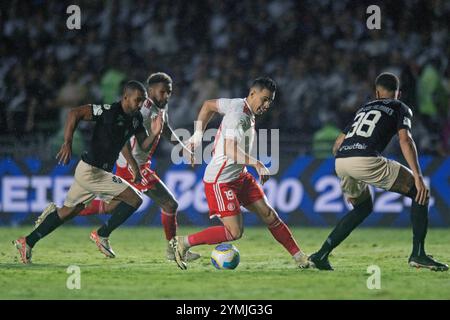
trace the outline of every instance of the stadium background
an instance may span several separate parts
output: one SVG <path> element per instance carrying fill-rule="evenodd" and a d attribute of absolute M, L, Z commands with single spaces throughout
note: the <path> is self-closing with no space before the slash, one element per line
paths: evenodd
<path fill-rule="evenodd" d="M 424 173 L 430 181 L 433 199 L 430 214 L 430 226 L 450 226 L 450 72 L 449 1 L 330 1 L 259 0 L 255 1 L 74 1 L 13 1 L 0 3 L 0 225 L 31 224 L 48 201 L 62 202 L 65 191 L 70 184 L 75 163 L 90 134 L 91 125 L 82 124 L 74 140 L 75 157 L 68 167 L 57 166 L 54 157 L 61 143 L 64 120 L 69 108 L 86 103 L 111 103 L 120 95 L 120 86 L 127 79 L 145 80 L 150 72 L 165 71 L 173 77 L 174 85 L 169 114 L 172 127 L 192 129 L 194 120 L 202 102 L 208 98 L 245 96 L 250 81 L 258 75 L 271 75 L 280 86 L 273 108 L 257 122 L 258 128 L 280 128 L 280 152 L 282 160 L 280 171 L 265 187 L 270 201 L 288 224 L 303 226 L 332 226 L 348 210 L 341 196 L 330 153 L 332 141 L 360 104 L 371 99 L 373 78 L 381 71 L 390 71 L 400 75 L 402 82 L 402 98 L 414 111 L 413 132 L 419 150 Z M 201 178 L 204 166 L 193 170 L 185 166 L 175 166 L 170 163 L 170 145 L 165 142 L 158 147 L 153 166 L 177 196 L 180 203 L 179 223 L 185 225 L 206 225 L 210 223 L 202 190 Z M 409 226 L 409 202 L 396 195 L 375 191 L 375 211 L 363 225 L 370 226 Z M 146 200 L 138 213 L 129 218 L 128 225 L 156 225 L 160 224 L 159 211 Z M 375 3 L 381 7 L 381 30 L 368 30 L 366 7 Z M 66 7 L 77 3 L 81 9 L 81 30 L 68 30 Z M 402 160 L 399 148 L 395 140 L 386 151 L 386 155 Z M 71 223 L 78 224 L 97 223 L 102 217 L 77 218 Z M 259 224 L 255 215 L 245 215 L 247 225 Z M 217 117 L 212 125 L 218 125 Z"/>

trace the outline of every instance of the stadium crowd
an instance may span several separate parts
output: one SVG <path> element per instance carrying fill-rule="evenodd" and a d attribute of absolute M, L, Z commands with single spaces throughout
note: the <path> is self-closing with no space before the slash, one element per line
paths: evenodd
<path fill-rule="evenodd" d="M 65 11 L 72 2 L 35 0 L 26 2 L 14 0 L 0 3 L 0 136 L 19 141 L 28 136 L 44 136 L 46 142 L 60 144 L 64 116 L 69 108 L 91 102 L 112 103 L 120 94 L 120 87 L 125 79 L 145 80 L 150 72 L 165 71 L 173 77 L 174 87 L 169 115 L 174 128 L 183 127 L 192 130 L 195 117 L 203 101 L 210 98 L 244 96 L 250 80 L 260 75 L 270 75 L 277 81 L 279 88 L 274 107 L 258 125 L 264 128 L 280 128 L 282 147 L 298 154 L 330 155 L 329 143 L 352 116 L 357 107 L 373 97 L 373 80 L 380 71 L 390 71 L 400 75 L 402 82 L 402 99 L 414 112 L 413 132 L 421 154 L 450 155 L 450 2 L 442 0 L 426 1 L 422 0 L 392 1 L 381 3 L 381 30 L 370 30 L 366 27 L 367 7 L 380 1 L 323 0 L 189 1 L 176 0 L 168 1 L 77 1 L 81 11 L 81 30 L 69 30 L 65 24 L 69 14 Z"/>

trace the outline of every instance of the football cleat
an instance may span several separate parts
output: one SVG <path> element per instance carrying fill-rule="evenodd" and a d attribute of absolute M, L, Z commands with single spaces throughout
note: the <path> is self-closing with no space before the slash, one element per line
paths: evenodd
<path fill-rule="evenodd" d="M 295 255 L 293 257 L 298 267 L 302 269 L 307 268 L 309 268 L 310 264 L 310 263 L 308 260 L 308 256 L 304 253 L 301 251 L 300 251 Z"/>
<path fill-rule="evenodd" d="M 433 271 L 447 271 L 449 268 L 447 264 L 444 264 L 437 261 L 431 256 L 429 255 L 423 255 L 419 256 L 410 256 L 408 262 L 411 267 L 420 268 L 427 268 Z"/>
<path fill-rule="evenodd" d="M 183 237 L 179 236 L 176 236 L 170 240 L 169 243 L 171 247 L 174 254 L 175 260 L 175 261 L 180 269 L 185 270 L 187 269 L 186 257 L 186 253 L 188 250 L 188 246 L 187 248 L 184 244 Z"/>
<path fill-rule="evenodd" d="M 90 239 L 96 244 L 98 248 L 106 257 L 111 258 L 115 258 L 116 255 L 111 247 L 109 242 L 109 238 L 99 236 L 96 230 L 93 230 L 90 235 Z"/>
<path fill-rule="evenodd" d="M 334 270 L 330 263 L 328 259 L 328 256 L 320 258 L 318 254 L 316 253 L 311 254 L 308 259 L 309 262 L 309 266 L 313 268 L 316 268 L 320 270 L 325 270 L 332 271 Z"/>
<path fill-rule="evenodd" d="M 31 263 L 32 253 L 32 249 L 26 242 L 26 238 L 24 237 L 19 238 L 19 239 L 12 241 L 13 244 L 19 252 L 21 259 L 24 264 L 29 264 Z"/>
<path fill-rule="evenodd" d="M 201 256 L 201 255 L 188 249 L 188 251 L 186 253 L 186 260 L 187 262 L 191 262 L 200 258 Z"/>
<path fill-rule="evenodd" d="M 202 256 L 199 254 L 188 250 L 186 253 L 186 262 L 191 262 L 200 258 Z M 175 254 L 169 242 L 166 251 L 166 257 L 168 261 L 175 261 Z"/>
<path fill-rule="evenodd" d="M 52 202 L 48 205 L 37 219 L 35 222 L 35 224 L 34 228 L 36 229 L 45 219 L 49 214 L 56 210 L 57 210 L 57 208 L 56 204 Z"/>

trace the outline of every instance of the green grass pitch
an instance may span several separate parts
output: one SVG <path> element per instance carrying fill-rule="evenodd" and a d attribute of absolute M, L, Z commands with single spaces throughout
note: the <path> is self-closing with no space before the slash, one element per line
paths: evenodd
<path fill-rule="evenodd" d="M 10 241 L 29 232 L 32 228 L 0 228 L 0 299 L 250 299 L 266 300 L 289 299 L 450 299 L 450 272 L 438 273 L 423 269 L 414 269 L 406 265 L 411 246 L 411 229 L 358 229 L 335 250 L 330 260 L 335 268 L 333 272 L 297 269 L 288 253 L 275 241 L 265 228 L 247 228 L 242 239 L 234 243 L 241 252 L 241 264 L 234 270 L 215 270 L 211 264 L 209 256 L 213 246 L 201 246 L 194 249 L 203 255 L 200 261 L 191 262 L 187 271 L 179 270 L 174 262 L 165 261 L 166 242 L 161 228 L 120 228 L 112 234 L 111 243 L 118 256 L 114 259 L 106 259 L 89 239 L 90 228 L 82 228 L 63 226 L 39 243 L 33 251 L 33 265 L 23 265 L 17 262 L 16 251 Z M 450 262 L 450 231 L 445 229 L 433 229 L 428 232 L 427 251 L 443 262 Z M 316 251 L 331 229 L 292 228 L 293 234 L 307 254 Z M 71 265 L 79 266 L 81 273 L 81 289 L 68 289 L 66 283 L 69 276 L 66 269 Z M 367 280 L 370 275 L 366 269 L 371 265 L 378 265 L 381 271 L 381 289 L 367 289 Z M 180 227 L 179 235 L 201 229 Z"/>

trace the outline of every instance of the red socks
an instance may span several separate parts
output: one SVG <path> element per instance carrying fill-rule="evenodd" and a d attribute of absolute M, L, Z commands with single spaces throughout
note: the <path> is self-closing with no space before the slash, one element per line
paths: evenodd
<path fill-rule="evenodd" d="M 105 213 L 105 206 L 106 204 L 101 200 L 95 199 L 84 209 L 78 214 L 81 216 L 86 216 L 90 215 L 99 214 Z"/>
<path fill-rule="evenodd" d="M 168 213 L 162 210 L 161 213 L 161 220 L 164 230 L 167 241 L 168 240 L 172 239 L 176 234 L 177 227 L 176 214 L 177 213 Z"/>
<path fill-rule="evenodd" d="M 211 245 L 234 240 L 233 236 L 232 236 L 224 226 L 215 226 L 203 230 L 197 233 L 189 235 L 187 239 L 189 244 L 189 246 L 193 246 L 205 244 Z M 300 250 L 289 229 L 281 220 L 278 219 L 274 222 L 268 226 L 269 230 L 277 241 L 281 243 L 292 256 L 299 252 Z"/>
<path fill-rule="evenodd" d="M 269 231 L 271 232 L 274 238 L 286 248 L 286 249 L 292 256 L 296 254 L 296 253 L 300 251 L 300 249 L 297 244 L 290 231 L 286 224 L 282 221 L 278 219 L 268 226 Z"/>
<path fill-rule="evenodd" d="M 224 226 L 216 226 L 214 227 L 210 227 L 199 232 L 188 236 L 188 241 L 190 246 L 194 246 L 203 244 L 207 244 L 211 245 L 234 240 L 233 237 Z"/>
<path fill-rule="evenodd" d="M 172 239 L 176 234 L 177 224 L 176 217 L 176 213 L 169 213 L 162 211 L 161 217 L 162 225 L 163 225 L 166 238 L 168 240 Z M 91 202 L 88 206 L 79 213 L 80 216 L 85 216 L 105 213 L 105 203 L 101 200 L 96 199 Z"/>

